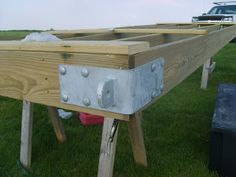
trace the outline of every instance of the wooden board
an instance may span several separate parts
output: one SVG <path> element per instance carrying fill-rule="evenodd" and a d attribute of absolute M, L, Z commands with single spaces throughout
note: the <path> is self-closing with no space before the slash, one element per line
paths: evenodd
<path fill-rule="evenodd" d="M 55 52 L 69 52 L 90 53 L 95 53 L 116 54 L 133 54 L 141 52 L 148 49 L 149 47 L 149 43 L 147 42 L 117 41 L 112 41 L 114 42 L 108 41 L 72 41 L 50 42 L 35 42 L 5 41 L 0 41 L 0 51 L 34 51 Z"/>
<path fill-rule="evenodd" d="M 236 36 L 236 26 L 232 26 L 226 28 L 222 30 L 213 32 L 206 36 L 198 36 L 187 39 L 182 40 L 167 44 L 159 45 L 161 46 L 154 47 L 149 50 L 133 56 L 133 67 L 136 67 L 160 57 L 164 57 L 165 61 L 164 78 L 164 92 L 161 96 L 168 92 L 174 87 L 180 83 L 187 77 L 197 69 L 202 66 L 205 61 L 213 56 Z"/>
<path fill-rule="evenodd" d="M 31 165 L 32 147 L 32 136 L 33 118 L 33 103 L 27 101 L 23 101 L 22 115 L 21 132 L 21 137 L 20 156 L 20 161 L 24 167 L 29 168 Z"/>
<path fill-rule="evenodd" d="M 165 82 L 164 93 L 166 93 L 182 81 L 205 62 L 209 58 L 211 57 L 232 39 L 236 36 L 236 25 L 232 25 L 220 30 L 218 25 L 206 25 L 206 30 L 213 31 L 206 35 L 172 34 L 153 34 L 149 36 L 148 34 L 132 37 L 132 39 L 123 39 L 122 43 L 108 40 L 102 43 L 102 47 L 99 41 L 86 41 L 64 42 L 67 44 L 75 44 L 69 49 L 56 43 L 50 46 L 50 43 L 42 43 L 42 46 L 37 43 L 27 43 L 28 47 L 16 42 L 0 42 L 0 95 L 17 99 L 30 101 L 36 103 L 77 111 L 90 113 L 123 120 L 129 120 L 129 116 L 86 108 L 73 105 L 65 104 L 61 103 L 58 76 L 58 64 L 66 64 L 92 66 L 121 69 L 130 69 L 144 64 L 160 57 L 164 57 L 165 61 L 164 82 Z M 139 40 L 142 42 L 127 42 L 124 40 Z M 93 47 L 87 48 L 91 43 Z M 151 43 L 151 49 L 147 44 Z M 131 51 L 129 47 L 135 47 Z M 86 51 L 92 53 L 83 53 Z"/>
<path fill-rule="evenodd" d="M 113 175 L 113 170 L 115 157 L 117 140 L 118 135 L 119 125 L 118 125 L 115 136 L 114 137 L 112 142 L 111 143 L 110 138 L 111 130 L 113 125 L 114 119 L 112 118 L 105 118 L 104 121 L 102 134 L 102 138 L 100 152 L 99 162 L 98 169 L 98 173 L 97 177 L 112 177 Z"/>
<path fill-rule="evenodd" d="M 127 69 L 129 65 L 128 60 L 128 56 L 124 55 L 108 55 L 94 54 L 62 53 L 40 52 L 0 51 L 0 95 L 17 99 L 24 100 L 29 100 L 35 103 L 52 106 L 59 107 L 66 109 L 83 112 L 88 112 L 99 115 L 108 116 L 121 119 L 128 120 L 129 118 L 128 116 L 85 108 L 80 107 L 66 104 L 62 104 L 60 100 L 60 95 L 58 75 L 58 64 L 66 64 L 85 65 L 101 67 L 116 68 L 116 69 L 123 68 Z"/>
<path fill-rule="evenodd" d="M 152 28 L 148 29 L 127 29 L 123 28 L 125 29 L 114 29 L 114 32 L 117 33 L 147 33 L 152 34 L 150 33 L 166 34 L 190 34 L 203 35 L 208 34 L 208 31 L 207 30 L 193 29 L 150 29 Z"/>

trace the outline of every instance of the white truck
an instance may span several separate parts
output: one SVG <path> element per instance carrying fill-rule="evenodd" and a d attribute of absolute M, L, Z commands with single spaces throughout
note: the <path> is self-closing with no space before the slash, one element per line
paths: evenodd
<path fill-rule="evenodd" d="M 215 22 L 230 22 L 228 23 L 236 22 L 236 1 L 228 1 L 224 2 L 214 2 L 215 6 L 208 12 L 203 14 L 200 16 L 198 16 L 192 17 L 192 22 L 210 22 L 208 23 Z"/>

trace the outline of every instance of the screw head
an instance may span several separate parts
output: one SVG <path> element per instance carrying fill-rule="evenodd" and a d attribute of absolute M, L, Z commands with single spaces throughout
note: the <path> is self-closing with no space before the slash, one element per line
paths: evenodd
<path fill-rule="evenodd" d="M 164 65 L 164 59 L 161 63 L 161 66 L 163 69 Z"/>
<path fill-rule="evenodd" d="M 63 93 L 61 97 L 64 102 L 68 102 L 69 98 L 67 95 L 64 94 Z"/>
<path fill-rule="evenodd" d="M 155 89 L 152 93 L 151 98 L 154 99 L 157 95 L 157 91 Z"/>
<path fill-rule="evenodd" d="M 89 76 L 89 72 L 88 69 L 84 68 L 81 70 L 81 75 L 84 77 L 88 77 Z"/>
<path fill-rule="evenodd" d="M 60 66 L 59 71 L 61 75 L 65 75 L 66 73 L 66 68 L 64 66 Z"/>
<path fill-rule="evenodd" d="M 164 88 L 164 84 L 161 84 L 160 89 L 161 92 L 163 92 Z"/>
<path fill-rule="evenodd" d="M 154 62 L 151 67 L 151 71 L 154 72 L 155 71 L 157 66 L 156 65 Z"/>
<path fill-rule="evenodd" d="M 91 102 L 89 98 L 84 98 L 83 100 L 83 104 L 86 106 L 90 106 L 91 104 Z"/>

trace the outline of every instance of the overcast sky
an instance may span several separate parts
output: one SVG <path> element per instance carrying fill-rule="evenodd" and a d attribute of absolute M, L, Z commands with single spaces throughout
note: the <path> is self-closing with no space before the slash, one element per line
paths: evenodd
<path fill-rule="evenodd" d="M 212 0 L 1 0 L 0 11 L 0 29 L 48 29 L 52 28 L 57 29 L 68 29 L 91 28 L 111 27 L 131 25 L 142 24 L 151 24 L 159 22 L 190 22 L 192 16 L 199 15 L 209 10 L 212 5 Z"/>

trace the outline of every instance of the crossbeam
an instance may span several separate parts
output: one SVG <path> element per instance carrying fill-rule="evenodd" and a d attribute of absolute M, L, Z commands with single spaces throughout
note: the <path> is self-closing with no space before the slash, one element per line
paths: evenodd
<path fill-rule="evenodd" d="M 110 39 L 102 41 L 93 41 L 92 37 L 86 41 L 65 41 L 52 43 L 48 42 L 43 43 L 33 42 L 24 43 L 13 41 L 8 42 L 0 41 L 0 95 L 22 100 L 28 100 L 32 102 L 50 106 L 59 107 L 70 110 L 85 112 L 128 121 L 130 116 L 122 114 L 98 110 L 87 107 L 82 107 L 74 105 L 65 104 L 61 102 L 58 74 L 58 66 L 61 64 L 90 66 L 119 69 L 129 69 L 138 67 L 158 58 L 162 57 L 165 59 L 164 74 L 164 92 L 161 96 L 166 93 L 181 82 L 200 66 L 209 58 L 211 57 L 236 36 L 236 25 L 232 24 L 221 27 L 219 24 L 210 24 L 205 25 L 201 25 L 199 30 L 207 30 L 209 33 L 204 35 L 182 34 L 139 34 L 126 38 Z M 93 35 L 105 35 L 109 33 L 95 34 Z M 195 25 L 193 30 L 198 30 Z M 113 40 L 122 40 L 120 41 L 111 41 Z"/>
<path fill-rule="evenodd" d="M 144 33 L 152 34 L 150 33 L 165 34 L 191 34 L 200 35 L 204 35 L 208 34 L 208 31 L 206 30 L 190 29 L 114 29 L 114 33 L 142 33 L 146 34 Z"/>

